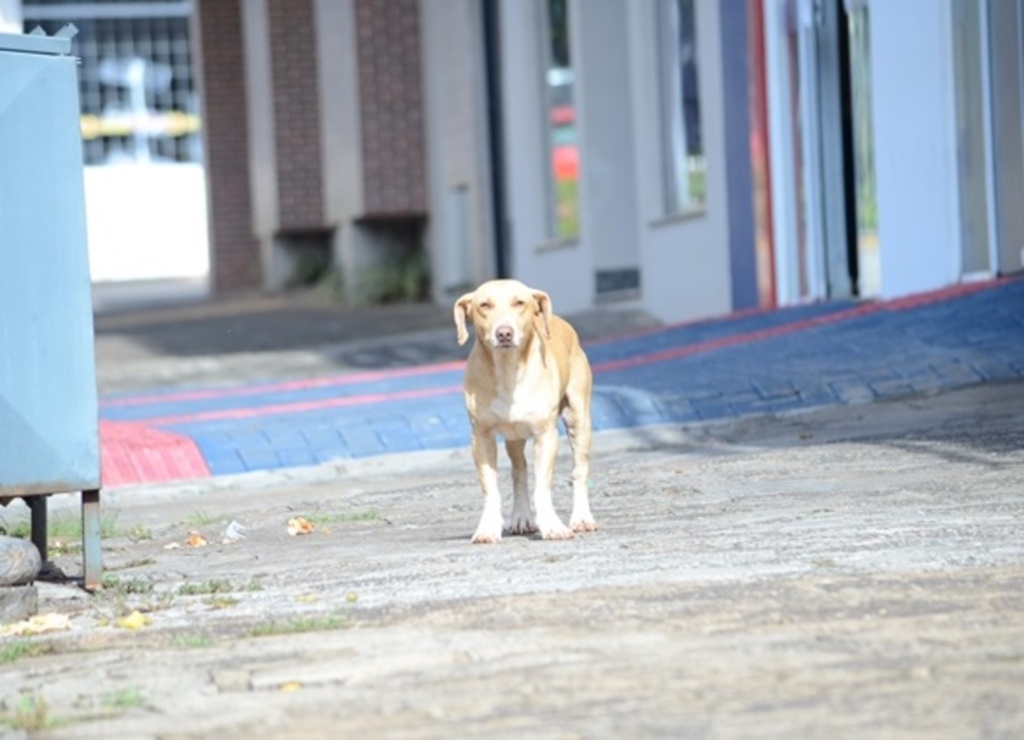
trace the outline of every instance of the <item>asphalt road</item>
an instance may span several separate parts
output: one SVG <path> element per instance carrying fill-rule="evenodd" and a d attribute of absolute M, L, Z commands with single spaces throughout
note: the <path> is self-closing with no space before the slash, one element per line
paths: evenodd
<path fill-rule="evenodd" d="M 212 479 L 203 483 L 127 489 L 105 493 L 107 589 L 94 597 L 63 585 L 41 584 L 40 612 L 71 615 L 69 631 L 0 640 L 2 716 L 10 735 L 59 738 L 464 737 L 846 737 L 1010 738 L 1024 735 L 1024 386 L 1011 382 L 904 400 L 710 424 L 601 433 L 596 439 L 592 488 L 599 531 L 564 543 L 509 536 L 498 546 L 469 545 L 481 502 L 467 451 L 433 452 L 350 462 L 308 470 Z M 289 536 L 287 522 L 300 515 L 314 525 L 312 534 Z M 245 526 L 245 539 L 223 545 L 222 533 L 232 521 Z M 51 504 L 51 518 L 75 515 L 73 496 Z M 147 623 L 133 630 L 116 622 L 137 610 Z M 555 504 L 566 516 L 570 491 L 563 481 Z M 71 551 L 56 562 L 74 572 L 79 556 Z M 190 530 L 210 542 L 203 548 L 185 544 Z"/>

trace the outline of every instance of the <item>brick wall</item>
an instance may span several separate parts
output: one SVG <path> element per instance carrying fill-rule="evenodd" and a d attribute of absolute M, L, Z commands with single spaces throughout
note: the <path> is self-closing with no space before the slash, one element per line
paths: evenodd
<path fill-rule="evenodd" d="M 252 229 L 252 205 L 250 193 L 247 115 L 240 0 L 204 0 L 196 4 L 193 29 L 193 46 L 198 47 L 200 64 L 199 83 L 202 95 L 211 259 L 212 287 L 215 293 L 228 293 L 253 289 L 260 285 L 259 246 Z"/>
<path fill-rule="evenodd" d="M 270 0 L 267 5 L 270 37 L 272 92 L 274 99 L 275 153 L 279 199 L 279 225 L 282 232 L 318 230 L 324 228 L 324 215 L 322 185 L 322 160 L 316 50 L 316 32 L 312 0 Z"/>
<path fill-rule="evenodd" d="M 421 216 L 426 213 L 426 192 L 423 90 L 421 63 L 419 0 L 356 0 L 357 48 L 364 187 L 364 214 L 370 217 Z"/>

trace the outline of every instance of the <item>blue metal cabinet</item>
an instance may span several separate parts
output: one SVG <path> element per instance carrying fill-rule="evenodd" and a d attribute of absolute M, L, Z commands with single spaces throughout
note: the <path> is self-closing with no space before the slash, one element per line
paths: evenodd
<path fill-rule="evenodd" d="M 32 538 L 46 561 L 46 496 L 52 493 L 81 491 L 84 529 L 84 567 L 86 588 L 100 586 L 99 525 L 100 454 L 91 295 L 87 245 L 76 61 L 70 54 L 70 38 L 0 34 L 0 500 L 23 496 L 32 509 Z"/>

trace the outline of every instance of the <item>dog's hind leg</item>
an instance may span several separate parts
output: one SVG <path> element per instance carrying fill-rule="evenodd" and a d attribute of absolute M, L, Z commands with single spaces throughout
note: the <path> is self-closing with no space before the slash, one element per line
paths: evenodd
<path fill-rule="evenodd" d="M 562 416 L 573 453 L 574 462 L 572 474 L 573 504 L 569 527 L 576 532 L 595 531 L 598 527 L 591 511 L 589 500 L 589 460 L 592 437 L 592 426 L 590 407 L 591 379 L 588 373 L 578 384 L 571 384 L 567 390 L 566 405 L 562 412 Z"/>
<path fill-rule="evenodd" d="M 543 539 L 571 539 L 574 535 L 572 529 L 566 527 L 558 516 L 553 506 L 551 487 L 559 440 L 557 427 L 553 424 L 534 438 L 534 451 L 535 463 L 533 496 L 537 527 Z"/>
<path fill-rule="evenodd" d="M 530 534 L 537 531 L 536 525 L 530 505 L 527 464 L 525 453 L 526 440 L 506 440 L 505 446 L 511 463 L 513 486 L 513 501 L 508 533 L 513 534 Z"/>

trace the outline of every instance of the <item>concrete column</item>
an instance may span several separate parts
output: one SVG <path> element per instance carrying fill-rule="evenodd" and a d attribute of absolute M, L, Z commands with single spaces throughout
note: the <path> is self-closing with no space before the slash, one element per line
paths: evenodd
<path fill-rule="evenodd" d="M 883 296 L 888 297 L 937 288 L 959 280 L 960 232 L 952 11 L 949 0 L 901 0 L 897 2 L 879 2 L 870 4 L 871 62 L 881 286 Z"/>
<path fill-rule="evenodd" d="M 0 0 L 0 32 L 9 33 L 22 33 L 23 19 L 21 9 L 21 0 Z"/>

